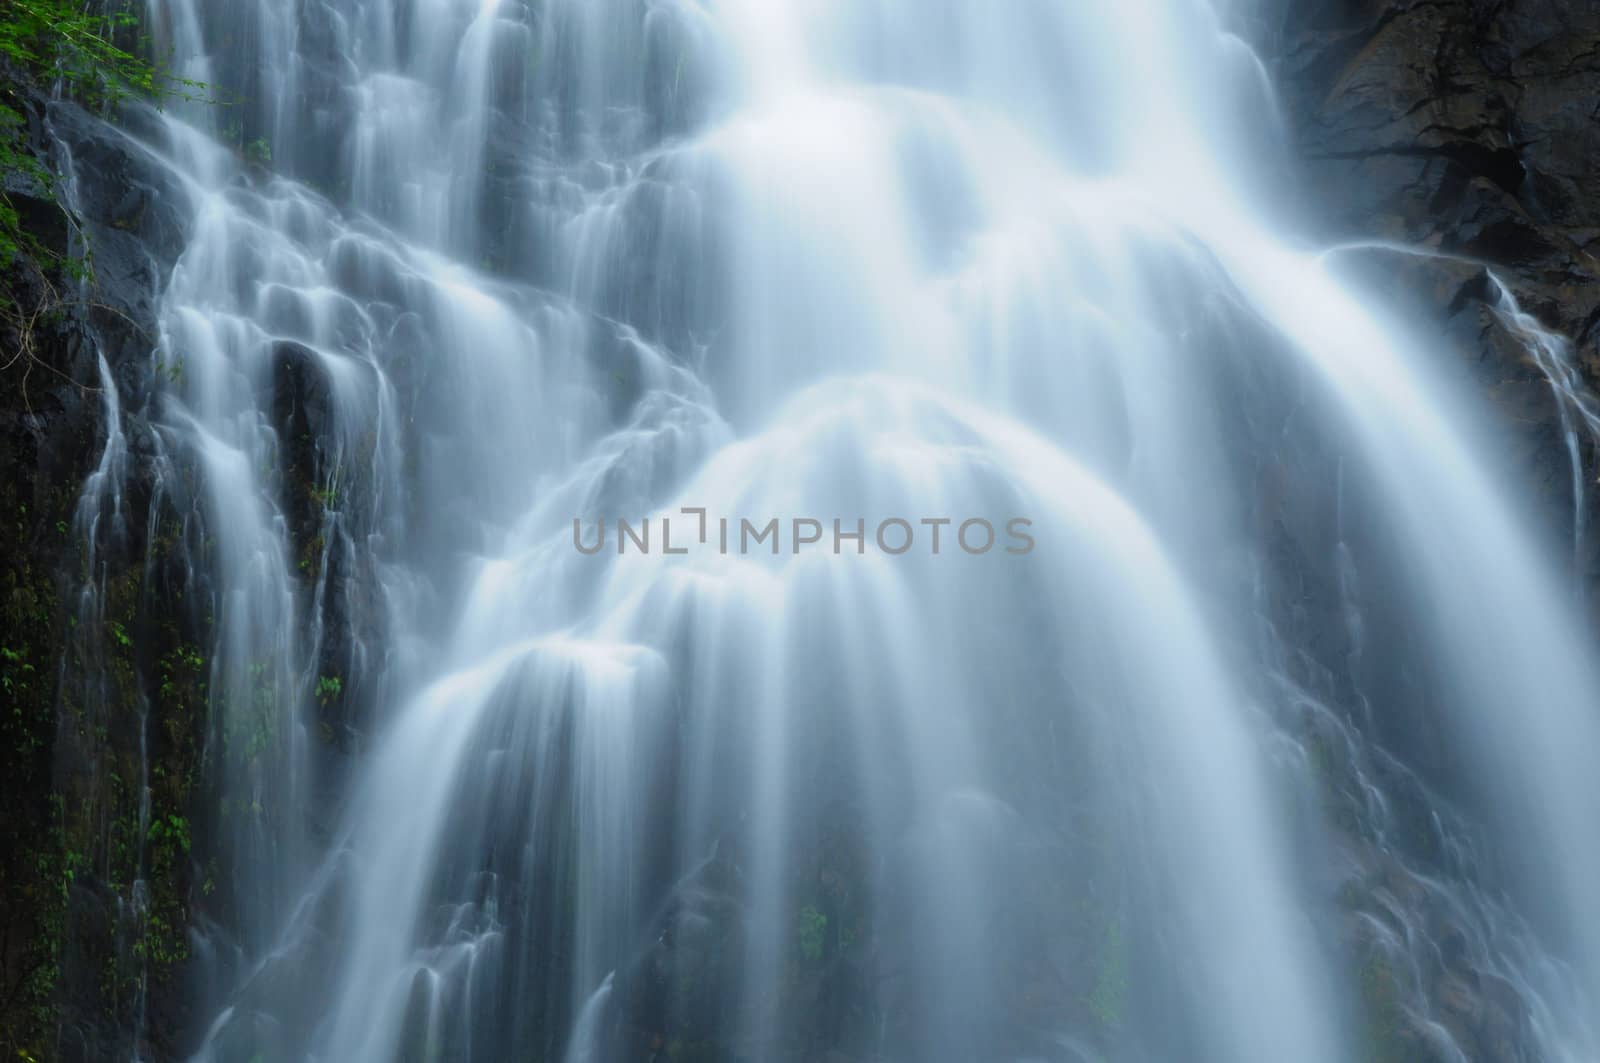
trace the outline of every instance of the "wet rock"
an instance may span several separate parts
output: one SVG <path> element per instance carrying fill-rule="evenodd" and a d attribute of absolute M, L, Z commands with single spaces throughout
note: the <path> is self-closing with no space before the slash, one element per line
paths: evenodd
<path fill-rule="evenodd" d="M 1534 506 L 1529 523 L 1545 531 L 1553 557 L 1570 556 L 1599 616 L 1600 550 L 1591 535 L 1575 543 L 1573 464 L 1561 423 L 1561 405 L 1528 340 L 1507 316 L 1501 284 L 1539 327 L 1572 340 L 1571 360 L 1591 388 L 1600 374 L 1600 124 L 1600 6 L 1563 0 L 1293 0 L 1273 10 L 1278 21 L 1265 50 L 1274 55 L 1315 243 L 1348 245 L 1330 257 L 1331 266 L 1440 357 L 1461 359 L 1456 374 L 1498 413 L 1479 449 Z M 1384 751 L 1373 768 L 1392 804 L 1383 837 L 1347 836 L 1343 846 L 1363 872 L 1340 893 L 1356 914 L 1347 932 L 1369 959 L 1356 961 L 1371 1058 L 1518 1061 L 1533 1058 L 1527 1005 L 1516 988 L 1484 969 L 1483 943 L 1450 896 L 1450 877 L 1493 875 L 1460 847 L 1465 826 L 1451 823 L 1447 790 L 1454 773 L 1444 706 L 1421 690 L 1389 701 L 1407 709 L 1356 722 Z M 1379 943 L 1396 935 L 1436 943 L 1421 970 L 1390 962 Z M 1594 483 L 1598 454 L 1586 440 L 1579 451 L 1583 481 Z M 1597 505 L 1593 490 L 1583 493 L 1581 523 L 1593 526 Z"/>
<path fill-rule="evenodd" d="M 1396 309 L 1420 338 L 1443 337 L 1443 349 L 1460 357 L 1478 388 L 1500 413 L 1491 447 L 1484 448 L 1516 481 L 1532 487 L 1543 508 L 1541 525 L 1570 533 L 1572 508 L 1571 467 L 1556 394 L 1534 358 L 1527 339 L 1516 334 L 1500 309 L 1501 292 L 1488 266 L 1475 261 L 1430 253 L 1368 247 L 1339 251 L 1332 256 L 1333 269 L 1368 292 L 1375 299 Z"/>
<path fill-rule="evenodd" d="M 1593 330 L 1598 265 L 1593 254 L 1600 231 L 1600 122 L 1595 121 L 1595 100 L 1600 98 L 1600 8 L 1557 0 L 1504 4 L 1475 0 L 1297 0 L 1287 6 L 1281 31 L 1286 101 L 1315 208 L 1333 236 L 1394 239 L 1494 264 L 1517 291 L 1530 290 L 1550 323 L 1578 339 Z"/>
<path fill-rule="evenodd" d="M 646 1058 L 667 1045 L 709 1045 L 727 1036 L 740 993 L 747 920 L 741 895 L 743 891 L 742 874 L 733 859 L 725 853 L 711 857 L 676 888 L 656 922 L 654 936 L 616 980 L 611 1036 L 613 1056 L 602 1053 L 600 1058 Z"/>
<path fill-rule="evenodd" d="M 93 117 L 72 104 L 59 102 L 49 106 L 47 121 L 55 165 L 72 176 L 65 191 L 74 207 L 75 250 L 88 262 L 91 273 L 89 309 L 121 387 L 135 406 L 147 389 L 145 362 L 157 345 L 156 304 L 167 277 L 187 239 L 188 196 L 185 187 L 168 169 L 117 127 Z"/>
<path fill-rule="evenodd" d="M 1309 172 L 1344 224 L 1366 232 L 1379 225 L 1470 245 L 1488 223 L 1523 233 L 1550 254 L 1566 253 L 1592 238 L 1579 230 L 1600 225 L 1600 174 L 1592 164 L 1600 145 L 1591 103 L 1600 93 L 1600 57 L 1592 48 L 1600 33 L 1600 12 L 1588 5 L 1546 0 L 1510 5 L 1473 0 L 1301 0 L 1288 6 L 1284 28 L 1287 80 Z"/>
<path fill-rule="evenodd" d="M 179 992 L 199 852 L 192 852 L 188 819 L 200 802 L 192 780 L 205 721 L 198 604 L 150 472 L 154 432 L 145 417 L 159 290 L 182 243 L 181 190 L 129 138 L 72 106 L 15 84 L 28 120 L 29 147 L 47 170 L 69 171 L 77 179 L 8 187 L 26 230 L 44 253 L 24 255 L 0 268 L 4 389 L 0 402 L 0 462 L 7 518 L 0 543 L 6 687 L 12 694 L 0 743 L 0 802 L 6 809 L 0 888 L 6 900 L 0 960 L 6 992 L 0 1003 L 0 1050 L 27 1059 L 173 1058 L 190 1019 L 188 995 Z M 116 390 L 127 457 L 115 518 L 94 525 L 95 569 L 88 569 L 78 516 L 79 492 L 107 446 L 107 397 L 98 367 L 103 357 Z M 77 603 L 84 578 L 95 579 L 100 612 L 80 616 Z M 139 788 L 141 750 L 160 768 Z M 142 808 L 162 825 L 156 835 L 142 829 Z"/>
<path fill-rule="evenodd" d="M 1499 294 L 1485 272 L 1490 269 L 1538 324 L 1573 341 L 1572 358 L 1592 386 L 1600 370 L 1600 126 L 1600 7 L 1561 0 L 1526 0 L 1515 5 L 1477 0 L 1294 0 L 1283 8 L 1275 49 L 1302 176 L 1322 241 L 1395 242 L 1420 253 L 1368 250 L 1346 255 L 1374 295 L 1400 303 L 1416 320 L 1434 326 L 1468 363 L 1481 390 L 1503 414 L 1495 449 L 1540 502 L 1537 523 L 1555 535 L 1572 529 L 1571 469 L 1557 411 L 1541 371 L 1495 309 Z M 1600 584 L 1600 549 L 1581 542 L 1577 562 L 1592 601 Z M 1585 478 L 1594 480 L 1596 454 L 1584 446 Z M 1584 499 L 1585 521 L 1592 525 L 1598 503 Z"/>
<path fill-rule="evenodd" d="M 1580 342 L 1580 357 L 1593 361 L 1600 267 L 1595 255 L 1600 229 L 1600 129 L 1594 101 L 1600 98 L 1600 7 L 1551 0 L 1506 5 L 1475 0 L 1297 0 L 1288 6 L 1282 31 L 1286 101 L 1314 208 L 1332 238 L 1389 239 L 1492 265 L 1536 317 Z"/>

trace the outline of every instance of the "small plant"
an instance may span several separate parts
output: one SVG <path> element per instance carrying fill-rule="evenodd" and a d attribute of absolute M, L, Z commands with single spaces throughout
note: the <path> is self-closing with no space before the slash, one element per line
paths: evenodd
<path fill-rule="evenodd" d="M 69 849 L 64 856 L 58 883 L 58 895 L 63 902 L 69 897 L 70 891 L 76 879 L 78 870 L 86 865 L 87 861 L 82 853 Z M 46 869 L 42 859 L 38 869 L 43 873 Z"/>
<path fill-rule="evenodd" d="M 331 702 L 339 698 L 342 692 L 342 680 L 337 676 L 321 676 L 316 684 L 315 695 L 319 705 L 326 708 Z"/>
<path fill-rule="evenodd" d="M 152 821 L 146 836 L 147 842 L 152 846 L 166 846 L 175 847 L 185 853 L 190 852 L 191 842 L 188 824 L 184 817 L 170 813 L 165 819 L 157 818 Z"/>
<path fill-rule="evenodd" d="M 273 156 L 270 142 L 265 137 L 259 137 L 244 145 L 244 154 L 247 160 L 265 168 L 271 164 Z"/>
<path fill-rule="evenodd" d="M 25 648 L 20 652 L 9 647 L 0 646 L 0 686 L 7 694 L 17 690 L 26 690 L 28 686 L 27 677 L 36 670 L 27 660 L 27 652 Z"/>
<path fill-rule="evenodd" d="M 828 916 L 813 906 L 807 905 L 800 910 L 797 919 L 797 943 L 801 956 L 806 960 L 815 962 L 822 959 L 825 950 Z"/>
<path fill-rule="evenodd" d="M 179 356 L 170 362 L 159 358 L 154 363 L 155 372 L 166 379 L 170 383 L 174 385 L 181 384 L 184 377 L 184 360 Z"/>

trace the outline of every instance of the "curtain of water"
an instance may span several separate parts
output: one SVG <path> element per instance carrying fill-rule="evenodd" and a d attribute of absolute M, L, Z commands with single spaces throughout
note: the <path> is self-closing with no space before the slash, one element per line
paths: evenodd
<path fill-rule="evenodd" d="M 1194 0 L 1008 3 L 917 0 L 150 0 L 151 23 L 181 72 L 219 86 L 233 103 L 168 116 L 152 144 L 190 189 L 192 235 L 164 296 L 160 352 L 168 475 L 201 483 L 218 634 L 210 685 L 233 931 L 219 931 L 201 1059 L 791 1058 L 1332 1060 L 1366 1058 L 1370 1030 L 1403 1021 L 1446 1059 L 1464 1052 L 1425 990 L 1441 910 L 1468 965 L 1524 1000 L 1527 1042 L 1548 1058 L 1588 1058 L 1587 1008 L 1600 995 L 1600 927 L 1584 899 L 1597 874 L 1594 673 L 1565 597 L 1473 447 L 1477 414 L 1431 350 L 1342 286 L 1261 208 L 1275 126 L 1265 68 L 1235 32 L 1247 13 Z M 1370 742 L 1427 718 L 1465 816 L 1440 808 L 1410 841 L 1390 789 L 1425 786 Z M 364 711 L 365 750 L 332 786 L 314 723 L 333 683 Z M 967 519 L 1027 520 L 1034 550 L 969 553 L 955 536 Z M 619 554 L 619 522 L 650 518 L 654 549 Z M 741 551 L 741 522 L 775 519 L 782 542 Z M 282 416 L 287 395 L 308 416 L 309 468 Z M 916 538 L 904 555 L 883 548 L 873 531 L 897 517 Z M 1384 994 L 1368 993 L 1353 937 L 1382 959 Z M 610 529 L 599 555 L 574 549 L 573 520 Z M 796 551 L 794 518 L 815 519 L 822 542 Z M 1511 901 L 1473 885 L 1503 871 Z M 1347 899 L 1372 887 L 1382 919 Z"/>

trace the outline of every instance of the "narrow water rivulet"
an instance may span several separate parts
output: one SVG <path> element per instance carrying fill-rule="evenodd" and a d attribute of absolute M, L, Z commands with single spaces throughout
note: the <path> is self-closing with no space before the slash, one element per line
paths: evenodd
<path fill-rule="evenodd" d="M 1578 521 L 1557 537 L 1538 527 L 1484 441 L 1490 414 L 1439 342 L 1311 241 L 1281 147 L 1265 0 L 151 0 L 147 23 L 179 73 L 218 87 L 228 106 L 182 105 L 128 126 L 187 196 L 185 248 L 162 292 L 155 360 L 162 488 L 197 514 L 187 559 L 209 588 L 209 769 L 219 781 L 215 919 L 196 926 L 193 1055 L 201 1061 L 1074 1060 L 1336 1061 L 1410 1059 L 1591 1060 L 1600 1056 L 1600 719 L 1593 639 L 1570 588 L 1571 542 L 1584 536 L 1580 447 L 1600 422 L 1562 343 L 1502 292 L 1501 313 L 1562 396 Z M 117 431 L 79 507 L 84 524 L 119 520 Z M 1495 1023 L 1439 1009 L 1452 978 L 1496 1002 Z"/>

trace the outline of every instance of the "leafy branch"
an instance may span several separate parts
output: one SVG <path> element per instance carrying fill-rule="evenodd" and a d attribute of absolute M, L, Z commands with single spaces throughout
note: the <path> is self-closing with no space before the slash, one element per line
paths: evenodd
<path fill-rule="evenodd" d="M 129 10 L 81 11 L 74 0 L 5 0 L 0 7 L 0 86 L 8 89 L 3 95 L 15 98 L 14 87 L 27 82 L 57 86 L 62 93 L 90 107 L 107 107 L 130 99 L 210 101 L 209 92 L 203 83 L 176 75 L 117 43 L 137 37 L 137 17 Z M 7 189 L 17 179 L 47 191 L 53 187 L 52 175 L 27 146 L 25 115 L 14 105 L 0 98 L 0 265 L 11 262 L 20 252 L 50 268 L 61 264 L 60 256 L 27 233 Z"/>
<path fill-rule="evenodd" d="M 82 10 L 81 0 L 0 0 L 0 272 L 9 267 L 21 273 L 0 273 L 0 329 L 16 334 L 15 350 L 0 365 L 2 371 L 22 362 L 24 403 L 28 374 L 36 364 L 57 372 L 36 356 L 34 335 L 39 324 L 67 306 L 50 278 L 58 272 L 79 283 L 91 278 L 89 256 L 72 256 L 46 244 L 30 230 L 14 196 L 19 193 L 37 199 L 53 195 L 55 178 L 28 139 L 28 121 L 21 103 L 31 89 L 57 92 L 92 108 L 105 108 L 136 98 L 160 104 L 173 99 L 210 102 L 207 88 L 199 82 L 177 76 L 136 52 L 150 48 L 138 35 L 136 16 L 128 9 L 110 10 L 95 1 Z M 28 291 L 27 306 L 16 296 Z"/>
<path fill-rule="evenodd" d="M 173 75 L 170 71 L 122 47 L 117 41 L 137 33 L 137 17 L 129 10 L 101 12 L 79 10 L 71 0 L 8 0 L 0 18 L 0 53 L 16 68 L 36 77 L 61 82 L 66 92 L 94 106 L 133 98 L 205 100 L 209 98 L 205 84 Z"/>

